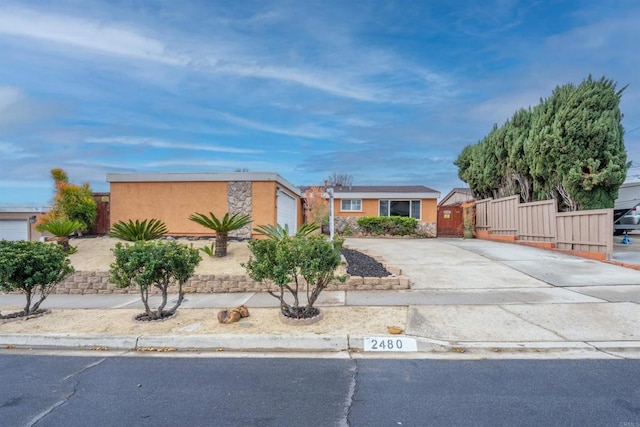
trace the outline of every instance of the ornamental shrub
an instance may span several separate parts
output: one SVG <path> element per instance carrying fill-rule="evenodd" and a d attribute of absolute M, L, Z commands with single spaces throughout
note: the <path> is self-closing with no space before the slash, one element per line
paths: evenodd
<path fill-rule="evenodd" d="M 157 219 L 151 219 L 149 220 L 137 221 L 129 220 L 128 222 L 120 221 L 113 225 L 110 230 L 109 236 L 132 242 L 139 241 L 153 240 L 161 237 L 168 232 L 166 225 L 161 221 Z"/>
<path fill-rule="evenodd" d="M 175 241 L 166 242 L 160 241 L 138 241 L 131 245 L 118 243 L 113 250 L 116 259 L 110 268 L 110 281 L 120 288 L 138 285 L 146 312 L 136 317 L 140 320 L 156 320 L 172 316 L 183 301 L 184 295 L 183 286 L 194 273 L 197 266 L 201 259 L 198 250 L 179 243 Z M 161 304 L 153 310 L 149 307 L 149 290 L 154 287 L 161 291 Z M 178 299 L 172 308 L 165 309 L 167 302 L 169 285 L 176 284 L 178 288 Z"/>
<path fill-rule="evenodd" d="M 342 241 L 338 239 L 333 242 L 328 241 L 324 236 L 302 234 L 293 236 L 281 234 L 274 235 L 267 239 L 259 239 L 250 240 L 249 244 L 252 254 L 249 261 L 244 265 L 249 276 L 254 280 L 265 283 L 268 288 L 268 293 L 280 301 L 280 310 L 283 315 L 290 318 L 310 318 L 318 315 L 319 311 L 313 306 L 322 290 L 334 279 L 344 281 L 346 277 L 334 275 L 336 268 L 340 265 Z M 306 289 L 306 302 L 301 302 L 299 294 L 302 289 Z M 276 285 L 277 290 L 269 289 L 270 284 Z M 290 295 L 292 302 L 286 300 L 285 295 Z"/>
<path fill-rule="evenodd" d="M 367 234 L 378 235 L 396 235 L 401 236 L 414 234 L 417 232 L 418 222 L 415 218 L 395 216 L 378 216 L 376 217 L 361 217 L 357 219 L 358 226 Z"/>
<path fill-rule="evenodd" d="M 55 188 L 55 192 L 51 210 L 39 218 L 36 225 L 39 230 L 43 230 L 41 225 L 59 220 L 63 221 L 65 220 L 76 221 L 81 224 L 79 231 L 84 233 L 88 232 L 95 223 L 97 216 L 97 204 L 95 200 L 91 189 L 88 183 L 81 184 L 81 186 L 69 183 L 68 176 L 64 170 L 59 168 L 51 170 L 51 175 L 54 181 Z"/>
<path fill-rule="evenodd" d="M 20 291 L 26 295 L 26 304 L 23 311 L 9 315 L 13 317 L 34 314 L 39 312 L 39 308 L 42 303 L 58 283 L 74 272 L 69 260 L 59 245 L 40 242 L 0 240 L 0 289 L 7 291 Z M 33 296 L 37 293 L 41 294 L 39 300 L 32 305 Z"/>

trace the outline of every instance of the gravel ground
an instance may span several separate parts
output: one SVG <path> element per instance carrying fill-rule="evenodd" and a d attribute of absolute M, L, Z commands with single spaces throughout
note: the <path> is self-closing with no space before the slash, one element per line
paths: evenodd
<path fill-rule="evenodd" d="M 347 273 L 352 276 L 375 277 L 388 277 L 391 273 L 385 269 L 383 265 L 378 262 L 374 259 L 360 252 L 354 250 L 343 248 L 342 253 L 347 262 Z"/>

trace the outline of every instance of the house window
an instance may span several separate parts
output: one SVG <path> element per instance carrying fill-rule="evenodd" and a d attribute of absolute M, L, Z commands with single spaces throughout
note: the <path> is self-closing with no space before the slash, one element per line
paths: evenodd
<path fill-rule="evenodd" d="M 362 204 L 360 199 L 342 199 L 341 202 L 341 211 L 361 211 L 362 209 Z"/>
<path fill-rule="evenodd" d="M 394 216 L 411 217 L 420 220 L 421 216 L 421 200 L 379 200 L 379 216 Z"/>

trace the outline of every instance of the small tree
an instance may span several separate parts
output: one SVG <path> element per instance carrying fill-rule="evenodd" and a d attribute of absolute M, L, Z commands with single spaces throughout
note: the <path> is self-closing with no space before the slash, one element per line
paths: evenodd
<path fill-rule="evenodd" d="M 342 173 L 334 172 L 326 178 L 325 181 L 327 185 L 332 187 L 339 186 L 351 186 L 353 182 L 353 176 L 346 173 Z"/>
<path fill-rule="evenodd" d="M 173 241 L 166 243 L 162 241 L 138 241 L 131 245 L 124 245 L 119 242 L 113 250 L 116 260 L 111 264 L 110 273 L 110 281 L 120 288 L 124 288 L 138 285 L 146 312 L 136 317 L 140 320 L 157 320 L 173 315 L 182 302 L 184 297 L 183 286 L 194 273 L 197 266 L 201 259 L 197 249 Z M 159 289 L 162 297 L 160 305 L 153 311 L 149 306 L 149 290 L 153 287 Z M 172 308 L 165 309 L 167 303 L 169 286 L 177 283 L 178 291 L 178 300 Z"/>
<path fill-rule="evenodd" d="M 192 214 L 189 219 L 199 224 L 216 232 L 215 239 L 215 257 L 223 257 L 227 255 L 228 232 L 237 230 L 251 223 L 251 218 L 249 215 L 237 213 L 231 216 L 227 212 L 222 219 L 217 218 L 212 212 L 209 212 L 209 216 L 199 213 Z"/>
<path fill-rule="evenodd" d="M 334 275 L 336 268 L 340 265 L 342 241 L 337 239 L 333 242 L 327 241 L 324 236 L 297 235 L 289 236 L 285 233 L 276 233 L 272 238 L 248 241 L 253 256 L 245 265 L 248 275 L 254 280 L 276 285 L 279 290 L 268 289 L 268 293 L 280 301 L 280 310 L 283 315 L 290 318 L 310 318 L 315 316 L 319 313 L 314 304 L 322 290 L 334 279 L 344 281 L 346 277 Z M 302 287 L 306 288 L 306 303 L 300 303 L 299 292 Z M 285 291 L 287 291 L 293 299 L 292 303 L 286 302 Z"/>
<path fill-rule="evenodd" d="M 306 219 L 306 223 L 315 223 L 321 226 L 328 220 L 329 212 L 329 205 L 328 200 L 324 199 L 324 191 L 317 186 L 312 186 L 305 191 Z"/>
<path fill-rule="evenodd" d="M 38 313 L 40 306 L 56 285 L 75 271 L 60 246 L 42 242 L 14 241 L 0 240 L 0 288 L 6 291 L 20 291 L 26 295 L 26 304 L 24 310 L 10 316 L 25 316 Z M 35 293 L 41 294 L 39 300 L 32 305 L 32 300 Z"/>
<path fill-rule="evenodd" d="M 89 231 L 94 224 L 97 216 L 97 204 L 88 183 L 85 183 L 80 186 L 69 183 L 67 173 L 63 170 L 58 168 L 51 170 L 51 175 L 54 181 L 55 189 L 55 194 L 52 202 L 53 206 L 51 210 L 39 218 L 37 225 L 38 230 L 41 230 L 42 225 L 57 220 L 66 220 L 77 221 L 83 226 L 78 230 L 84 233 Z"/>

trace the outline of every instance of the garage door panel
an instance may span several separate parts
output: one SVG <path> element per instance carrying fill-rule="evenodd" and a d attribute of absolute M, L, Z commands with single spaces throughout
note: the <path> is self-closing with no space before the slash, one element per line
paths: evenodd
<path fill-rule="evenodd" d="M 292 235 L 297 231 L 297 221 L 296 198 L 293 196 L 281 190 L 278 191 L 277 206 L 277 223 L 284 228 L 286 225 Z"/>
<path fill-rule="evenodd" d="M 8 240 L 12 241 L 23 240 L 28 240 L 28 220 L 0 220 L 0 240 Z"/>

